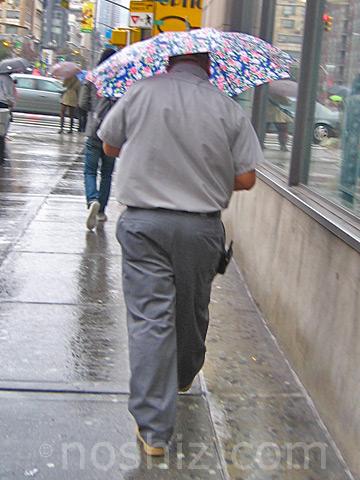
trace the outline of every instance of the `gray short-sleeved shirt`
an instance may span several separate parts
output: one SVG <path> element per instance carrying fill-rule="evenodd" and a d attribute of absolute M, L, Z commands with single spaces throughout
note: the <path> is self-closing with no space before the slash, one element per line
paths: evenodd
<path fill-rule="evenodd" d="M 248 119 L 240 106 L 211 85 L 204 70 L 192 63 L 182 63 L 175 66 L 169 73 L 138 82 L 129 91 L 112 109 L 106 117 L 98 133 L 99 137 L 107 144 L 121 148 L 117 169 L 116 196 L 122 204 L 144 208 L 163 208 L 196 212 L 208 212 L 221 210 L 227 207 L 233 190 L 235 176 L 253 170 L 264 157 L 256 135 Z"/>

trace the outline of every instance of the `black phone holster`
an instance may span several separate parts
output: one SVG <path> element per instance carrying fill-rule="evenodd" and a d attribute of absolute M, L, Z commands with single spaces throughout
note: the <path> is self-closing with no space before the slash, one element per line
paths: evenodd
<path fill-rule="evenodd" d="M 221 256 L 217 271 L 218 274 L 225 274 L 227 268 L 232 258 L 233 254 L 233 243 L 232 239 L 231 241 L 228 248 L 226 248 L 226 237 L 224 225 L 223 224 L 224 234 L 224 250 Z"/>

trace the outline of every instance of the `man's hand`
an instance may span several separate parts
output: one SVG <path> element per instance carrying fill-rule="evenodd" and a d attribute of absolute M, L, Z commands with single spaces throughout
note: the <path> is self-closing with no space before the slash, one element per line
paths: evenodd
<path fill-rule="evenodd" d="M 256 174 L 255 170 L 250 172 L 249 172 L 236 176 L 234 182 L 234 191 L 245 190 L 249 190 L 255 185 L 256 179 Z"/>
<path fill-rule="evenodd" d="M 110 157 L 114 157 L 114 158 L 118 157 L 121 149 L 117 147 L 114 147 L 104 142 L 103 145 L 103 149 L 106 155 Z"/>

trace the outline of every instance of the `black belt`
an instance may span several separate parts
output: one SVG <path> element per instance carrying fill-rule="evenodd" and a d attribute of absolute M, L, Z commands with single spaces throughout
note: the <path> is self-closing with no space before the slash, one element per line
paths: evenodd
<path fill-rule="evenodd" d="M 180 210 L 176 210 L 161 208 L 152 208 L 154 209 L 129 206 L 128 205 L 127 209 L 139 210 L 160 211 L 174 214 L 195 215 L 205 217 L 211 217 L 220 218 L 221 216 L 221 211 L 205 212 L 193 212 Z"/>

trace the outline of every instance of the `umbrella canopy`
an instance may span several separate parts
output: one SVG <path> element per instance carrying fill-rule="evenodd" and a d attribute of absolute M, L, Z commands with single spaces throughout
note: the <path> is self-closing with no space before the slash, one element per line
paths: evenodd
<path fill-rule="evenodd" d="M 269 93 L 272 95 L 276 95 L 284 97 L 292 97 L 296 98 L 297 97 L 298 89 L 298 85 L 296 82 L 289 80 L 278 80 L 280 81 L 275 81 L 270 83 L 269 88 Z"/>
<path fill-rule="evenodd" d="M 272 80 L 288 78 L 292 57 L 262 40 L 246 34 L 218 31 L 214 29 L 205 28 L 186 32 L 167 32 L 145 41 L 136 43 L 123 49 L 90 73 L 87 78 L 95 84 L 100 95 L 107 97 L 121 97 L 135 81 L 166 72 L 170 56 L 174 56 L 199 53 L 209 53 L 211 62 L 210 74 L 210 81 L 221 90 L 230 96 L 236 96 L 249 88 L 257 86 Z"/>
<path fill-rule="evenodd" d="M 30 63 L 26 60 L 22 58 L 18 57 L 16 58 L 11 58 L 3 60 L 0 63 L 0 74 L 9 73 L 7 74 L 16 73 L 23 73 L 27 71 L 31 72 Z"/>
<path fill-rule="evenodd" d="M 54 65 L 51 71 L 51 74 L 56 78 L 62 79 L 63 80 L 68 79 L 76 75 L 81 72 L 81 68 L 73 62 L 69 62 L 65 61 L 66 62 L 61 62 Z"/>
<path fill-rule="evenodd" d="M 331 95 L 336 95 L 342 97 L 347 97 L 350 93 L 351 89 L 345 86 L 339 85 L 335 85 L 328 89 L 328 94 Z"/>

